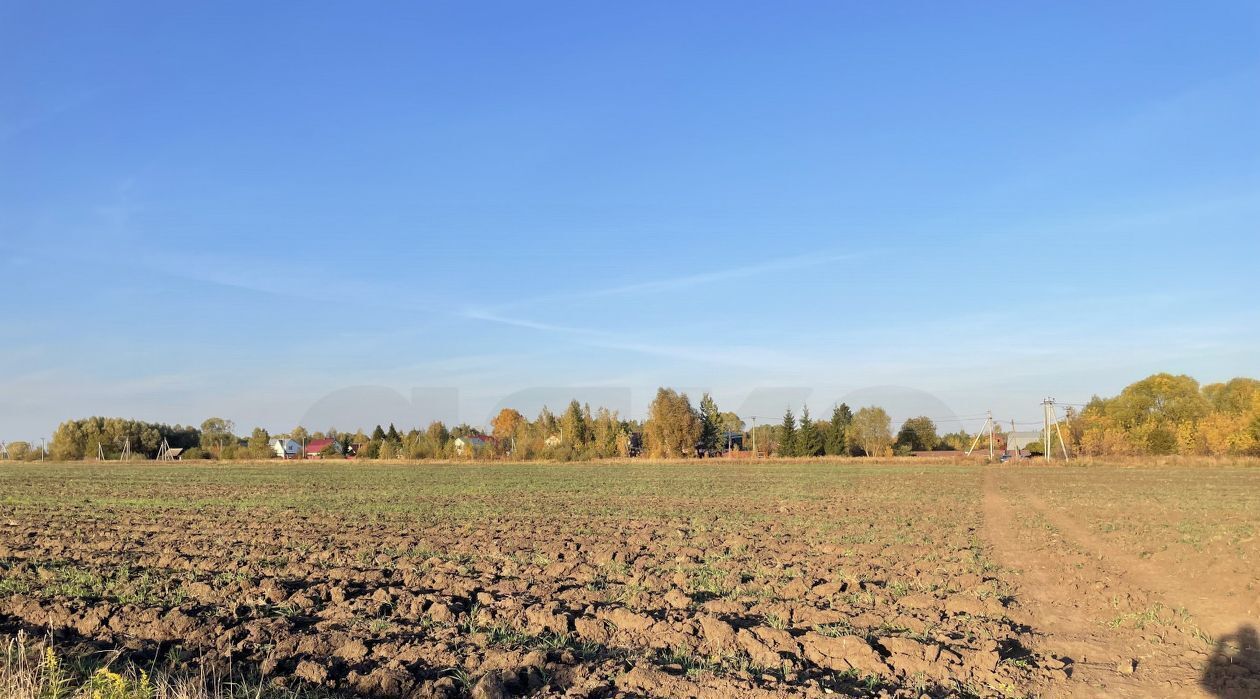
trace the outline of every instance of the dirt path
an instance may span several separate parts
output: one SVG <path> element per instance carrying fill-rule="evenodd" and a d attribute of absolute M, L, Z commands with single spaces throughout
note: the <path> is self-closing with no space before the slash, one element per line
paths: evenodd
<path fill-rule="evenodd" d="M 1218 638 L 1235 631 L 1241 623 L 1258 619 L 1253 601 L 1243 596 L 1224 596 L 1212 594 L 1181 570 L 1147 561 L 1101 538 L 1067 514 L 1049 505 L 1025 488 L 1021 488 L 1021 494 L 1027 503 L 1069 539 L 1093 554 L 1110 569 L 1119 570 L 1127 581 L 1157 595 L 1165 604 L 1185 611 L 1193 624 L 1207 636 Z"/>
<path fill-rule="evenodd" d="M 1133 572 L 1123 557 L 1100 555 L 1096 540 L 1081 526 L 1044 505 L 1016 481 L 992 468 L 985 472 L 983 504 L 986 534 L 998 563 L 1011 571 L 1017 587 L 1011 617 L 1032 629 L 1036 652 L 1071 659 L 1072 673 L 1067 685 L 1074 696 L 1165 697 L 1222 696 L 1203 688 L 1200 683 L 1212 646 L 1199 634 L 1192 620 L 1173 612 L 1184 605 L 1174 598 L 1172 588 L 1156 586 L 1145 571 Z M 1047 695 L 1064 693 L 1061 685 L 1046 689 Z"/>

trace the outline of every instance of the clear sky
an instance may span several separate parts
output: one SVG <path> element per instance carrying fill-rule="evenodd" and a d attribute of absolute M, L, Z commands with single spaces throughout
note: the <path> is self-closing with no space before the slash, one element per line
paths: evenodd
<path fill-rule="evenodd" d="M 1038 419 L 1042 396 L 1082 402 L 1157 371 L 1188 373 L 1205 382 L 1260 373 L 1260 4 L 1164 2 L 1103 3 L 771 2 L 498 3 L 0 3 L 0 439 L 39 439 L 63 419 L 101 414 L 195 424 L 211 414 L 278 431 L 292 427 L 321 397 L 346 386 L 380 386 L 410 401 L 413 386 L 458 388 L 459 417 L 477 424 L 516 391 L 522 408 L 560 393 L 618 396 L 620 409 L 641 416 L 656 385 L 713 391 L 722 408 L 775 417 L 799 395 L 821 417 L 838 398 L 870 403 L 895 385 L 933 396 L 891 410 L 973 415 L 992 407 L 1001 418 Z"/>

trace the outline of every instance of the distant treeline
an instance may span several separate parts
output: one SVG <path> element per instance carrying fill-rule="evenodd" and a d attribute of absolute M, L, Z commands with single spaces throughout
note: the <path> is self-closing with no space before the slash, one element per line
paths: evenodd
<path fill-rule="evenodd" d="M 102 453 L 108 458 L 117 458 L 126 447 L 136 456 L 154 457 L 165 439 L 169 447 L 184 449 L 193 449 L 201 445 L 202 431 L 193 426 L 159 424 L 120 418 L 91 417 L 63 422 L 56 430 L 49 448 L 49 458 L 60 460 L 72 460 L 97 457 Z"/>
<path fill-rule="evenodd" d="M 56 429 L 47 456 L 54 460 L 118 459 L 128 447 L 134 458 L 155 458 L 163 439 L 185 459 L 277 459 L 271 443 L 274 437 L 290 438 L 304 445 L 323 438 L 337 441 L 321 450 L 322 458 L 403 459 L 496 458 L 578 460 L 645 455 L 656 458 L 685 458 L 751 450 L 784 457 L 905 455 L 912 452 L 964 450 L 977 440 L 964 430 L 940 436 L 933 420 L 925 415 L 906 420 L 894 435 L 889 414 L 877 405 L 853 410 L 846 404 L 835 405 L 826 420 L 814 420 L 804 405 L 798 418 L 789 408 L 778 425 L 760 425 L 750 430 L 738 414 L 722 411 L 707 392 L 694 407 L 686 394 L 662 387 L 654 398 L 645 421 L 622 419 L 615 411 L 572 402 L 558 416 L 545 407 L 533 420 L 508 407 L 494 417 L 487 432 L 464 423 L 450 429 L 440 421 L 404 432 L 392 425 L 351 433 L 331 428 L 310 433 L 303 425 L 278 436 L 256 427 L 248 437 L 236 436 L 233 422 L 215 417 L 196 427 L 97 417 L 64 422 Z M 1059 430 L 1052 431 L 1048 445 L 1038 442 L 1026 447 L 1035 452 L 1059 448 L 1062 441 L 1073 455 L 1260 455 L 1260 381 L 1244 378 L 1203 386 L 1187 375 L 1157 374 L 1132 384 L 1113 398 L 1094 397 L 1087 405 L 1068 407 Z M 40 448 L 21 442 L 7 444 L 6 458 L 32 460 L 44 456 Z M 996 447 L 1005 448 L 1006 432 L 995 431 Z M 988 451 L 987 434 L 980 437 L 977 449 Z"/>
<path fill-rule="evenodd" d="M 1260 381 L 1244 377 L 1202 386 L 1190 376 L 1160 373 L 1132 384 L 1115 397 L 1103 399 L 1096 396 L 1078 413 L 1069 413 L 1064 436 L 1071 448 L 1084 455 L 1260 455 Z"/>

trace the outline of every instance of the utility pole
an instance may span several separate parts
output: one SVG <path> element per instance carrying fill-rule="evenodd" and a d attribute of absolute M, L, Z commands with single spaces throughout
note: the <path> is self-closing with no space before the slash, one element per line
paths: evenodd
<path fill-rule="evenodd" d="M 1062 453 L 1065 461 L 1069 460 L 1069 456 L 1061 430 L 1054 398 L 1047 397 L 1043 402 L 1043 409 L 1045 428 L 1045 455 L 1047 461 L 1051 460 L 1052 442 L 1051 427 L 1053 426 L 1055 434 L 1059 437 Z"/>
<path fill-rule="evenodd" d="M 1051 437 L 1050 428 L 1051 418 L 1054 402 L 1053 398 L 1048 397 L 1043 400 L 1043 436 L 1044 457 L 1047 462 L 1052 461 Z"/>
<path fill-rule="evenodd" d="M 753 415 L 749 417 L 751 418 L 753 425 L 752 436 L 754 459 L 761 458 L 757 447 L 757 432 L 756 430 L 757 416 Z"/>
<path fill-rule="evenodd" d="M 47 453 L 46 442 L 46 438 L 41 438 L 41 455 L 40 460 L 43 461 Z"/>
<path fill-rule="evenodd" d="M 1058 419 L 1057 412 L 1054 416 L 1054 426 L 1060 440 L 1061 449 L 1062 449 L 1065 462 L 1069 460 L 1068 452 L 1066 447 L 1066 443 L 1063 437 Z"/>
<path fill-rule="evenodd" d="M 991 462 L 994 457 L 995 444 L 994 437 L 994 425 L 991 412 L 991 411 L 987 411 L 989 432 L 989 458 Z"/>
<path fill-rule="evenodd" d="M 992 461 L 994 457 L 994 424 L 991 410 L 985 412 L 987 416 L 985 422 L 981 429 L 977 434 L 970 448 L 966 451 L 966 455 L 970 455 L 978 443 L 979 439 L 987 429 L 989 440 L 989 460 Z"/>

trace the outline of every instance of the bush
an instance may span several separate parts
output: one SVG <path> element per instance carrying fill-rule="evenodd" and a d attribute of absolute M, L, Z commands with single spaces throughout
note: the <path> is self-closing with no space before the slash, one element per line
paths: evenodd
<path fill-rule="evenodd" d="M 22 441 L 16 441 L 10 443 L 7 448 L 7 457 L 9 460 L 20 461 L 27 460 L 30 453 L 35 453 L 36 450 L 31 449 L 29 443 Z"/>
<path fill-rule="evenodd" d="M 321 459 L 338 459 L 343 458 L 343 454 L 335 448 L 333 444 L 329 444 L 320 450 L 319 455 Z"/>
<path fill-rule="evenodd" d="M 574 449 L 571 445 L 563 443 L 547 447 L 543 450 L 542 456 L 547 459 L 565 462 L 574 461 L 581 458 L 581 453 Z"/>

